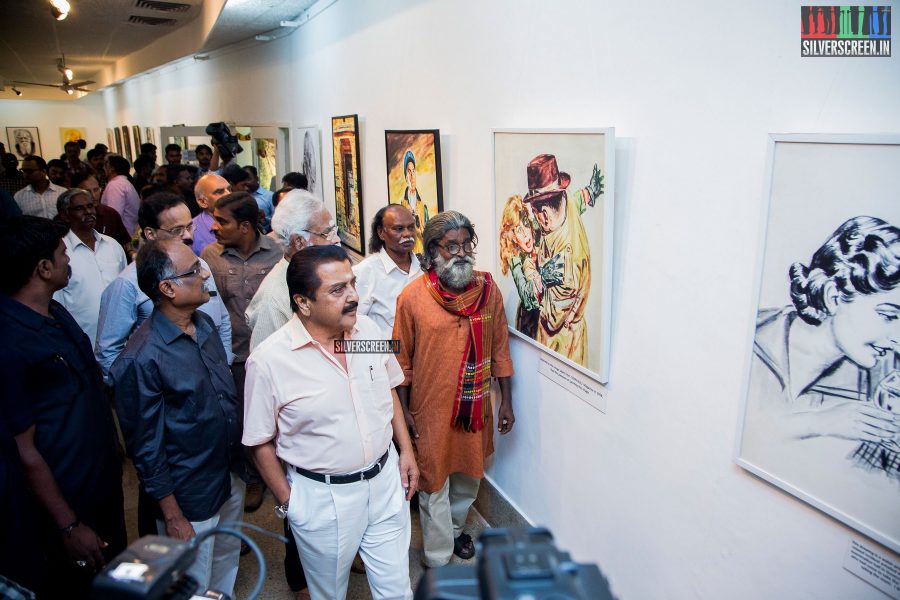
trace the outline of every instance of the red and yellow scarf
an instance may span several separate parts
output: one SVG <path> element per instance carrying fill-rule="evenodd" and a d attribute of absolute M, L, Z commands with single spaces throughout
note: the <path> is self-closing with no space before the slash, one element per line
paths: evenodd
<path fill-rule="evenodd" d="M 469 432 L 479 432 L 487 423 L 492 411 L 490 400 L 491 383 L 492 315 L 489 310 L 484 310 L 493 282 L 489 273 L 477 273 L 461 294 L 455 295 L 441 289 L 435 270 L 428 271 L 426 280 L 428 291 L 438 304 L 450 313 L 467 318 L 470 326 L 469 335 L 458 375 L 456 395 L 450 426 Z"/>

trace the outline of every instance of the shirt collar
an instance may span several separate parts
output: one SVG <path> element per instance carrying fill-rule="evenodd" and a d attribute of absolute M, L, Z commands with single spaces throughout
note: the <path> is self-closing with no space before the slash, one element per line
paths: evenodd
<path fill-rule="evenodd" d="M 389 255 L 384 247 L 379 251 L 379 256 L 387 274 L 390 274 L 393 269 L 401 270 Z M 408 274 L 411 276 L 418 273 L 421 270 L 417 256 L 413 253 L 411 253 L 411 260 L 410 269 Z"/>
<path fill-rule="evenodd" d="M 150 318 L 153 321 L 151 325 L 154 330 L 156 330 L 162 339 L 167 345 L 172 343 L 182 336 L 189 336 L 164 315 L 161 311 L 154 308 Z M 202 345 L 209 332 L 206 320 L 197 317 L 196 309 L 191 319 L 197 330 L 197 341 L 198 345 Z"/>
<path fill-rule="evenodd" d="M 299 318 L 295 313 L 289 321 L 288 324 L 291 341 L 291 350 L 297 350 L 305 346 L 313 343 L 314 341 Z M 358 331 L 359 327 L 359 320 L 358 318 L 352 329 L 349 338 L 353 338 Z"/>
<path fill-rule="evenodd" d="M 269 249 L 267 247 L 263 247 L 263 237 L 266 237 L 261 234 L 257 234 L 255 245 L 249 255 L 252 256 L 258 252 L 264 251 Z M 231 254 L 229 255 L 239 256 L 237 249 L 233 247 L 225 247 L 220 242 L 219 244 L 222 248 L 220 255 Z"/>
<path fill-rule="evenodd" d="M 70 229 L 65 238 L 67 247 L 72 248 L 82 245 L 88 247 L 74 232 Z M 93 236 L 96 243 L 102 243 L 102 238 L 96 230 L 92 230 Z"/>
<path fill-rule="evenodd" d="M 47 319 L 44 316 L 9 296 L 0 293 L 0 311 L 15 319 L 27 327 L 34 330 L 39 330 Z M 53 302 L 51 300 L 51 310 Z"/>

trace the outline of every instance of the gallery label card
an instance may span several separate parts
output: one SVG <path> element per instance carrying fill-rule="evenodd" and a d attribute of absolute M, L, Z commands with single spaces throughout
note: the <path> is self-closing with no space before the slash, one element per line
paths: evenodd
<path fill-rule="evenodd" d="M 602 413 L 606 413 L 606 389 L 600 383 L 562 363 L 541 357 L 540 360 L 539 373 L 545 377 L 568 391 Z"/>
<path fill-rule="evenodd" d="M 842 566 L 847 570 L 896 600 L 900 600 L 900 563 L 887 554 L 864 545 L 855 540 L 851 540 L 850 544 Z"/>

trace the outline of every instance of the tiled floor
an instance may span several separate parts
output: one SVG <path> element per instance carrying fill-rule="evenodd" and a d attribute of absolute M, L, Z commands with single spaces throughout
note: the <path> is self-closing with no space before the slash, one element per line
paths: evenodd
<path fill-rule="evenodd" d="M 260 548 L 265 558 L 266 572 L 263 590 L 258 598 L 265 600 L 293 598 L 284 577 L 283 562 L 285 547 L 282 542 L 254 532 L 249 532 Z M 137 502 L 137 477 L 129 461 L 125 470 L 125 508 L 130 542 L 136 538 Z M 259 570 L 256 558 L 251 553 L 242 557 L 235 592 L 235 600 L 243 600 L 255 586 Z M 256 513 L 245 514 L 245 521 L 281 535 L 283 525 L 271 509 L 276 504 L 268 491 L 261 507 Z M 414 511 L 412 515 L 412 538 L 409 552 L 411 584 L 414 590 L 422 574 L 421 560 L 422 552 L 422 542 L 418 513 Z M 365 575 L 351 572 L 347 600 L 367 600 L 371 598 Z M 488 525 L 474 508 L 470 513 L 466 530 L 475 540 Z M 474 564 L 475 560 L 464 561 L 454 556 L 451 563 Z"/>

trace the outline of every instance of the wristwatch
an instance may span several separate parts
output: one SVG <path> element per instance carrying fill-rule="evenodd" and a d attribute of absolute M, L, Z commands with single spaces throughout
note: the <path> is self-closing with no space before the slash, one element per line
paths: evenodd
<path fill-rule="evenodd" d="M 277 505 L 274 508 L 276 515 L 279 519 L 285 519 L 287 515 L 289 500 L 286 500 L 283 504 Z"/>

